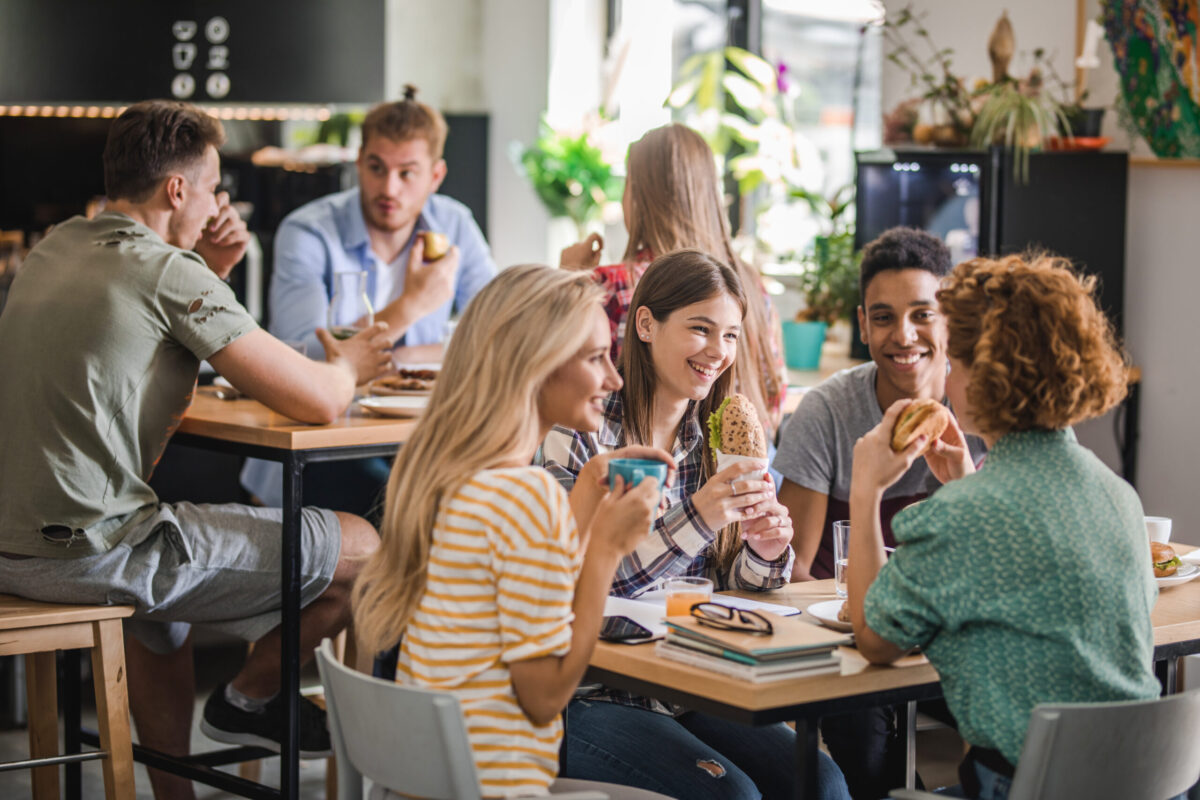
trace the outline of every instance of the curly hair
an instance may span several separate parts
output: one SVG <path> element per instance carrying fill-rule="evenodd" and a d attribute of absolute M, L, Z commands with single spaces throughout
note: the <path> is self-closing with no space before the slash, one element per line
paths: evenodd
<path fill-rule="evenodd" d="M 860 268 L 860 298 L 865 298 L 867 287 L 876 275 L 886 270 L 921 269 L 941 278 L 949 274 L 952 264 L 950 251 L 940 239 L 925 231 L 911 227 L 897 226 L 885 231 L 864 246 Z"/>
<path fill-rule="evenodd" d="M 948 355 L 968 366 L 970 375 L 965 392 L 976 424 L 989 435 L 1036 429 L 1057 430 L 1104 413 L 1121 401 L 1126 393 L 1128 369 L 1110 323 L 1094 300 L 1095 277 L 1076 275 L 1067 259 L 1038 254 L 991 259 L 979 258 L 958 264 L 936 294 L 949 329 Z"/>

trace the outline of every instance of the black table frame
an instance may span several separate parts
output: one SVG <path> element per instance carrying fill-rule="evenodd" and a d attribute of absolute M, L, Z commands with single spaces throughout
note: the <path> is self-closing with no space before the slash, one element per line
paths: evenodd
<path fill-rule="evenodd" d="M 915 702 L 942 698 L 940 682 L 934 681 L 910 686 L 756 710 L 748 709 L 692 693 L 685 687 L 667 686 L 628 675 L 618 671 L 593 666 L 588 669 L 585 681 L 600 683 L 747 725 L 756 726 L 782 722 L 794 722 L 797 739 L 797 772 L 803 778 L 795 784 L 795 799 L 817 798 L 816 771 L 819 723 L 823 716 L 858 711 L 881 706 L 896 705 L 902 709 L 900 729 L 906 732 L 909 764 L 915 768 Z M 1200 639 L 1155 646 L 1154 659 L 1165 695 L 1175 693 L 1178 657 L 1200 653 Z"/>
<path fill-rule="evenodd" d="M 276 755 L 262 748 L 234 747 L 181 758 L 134 744 L 134 761 L 254 800 L 298 800 L 299 790 L 299 697 L 300 685 L 299 630 L 301 590 L 301 563 L 300 540 L 304 469 L 311 463 L 394 456 L 402 443 L 368 444 L 292 449 L 237 442 L 199 434 L 177 433 L 171 439 L 172 444 L 280 462 L 283 468 L 281 659 L 280 676 L 285 720 L 280 757 L 280 789 L 274 788 L 221 771 L 214 767 Z M 66 663 L 65 684 L 61 692 L 65 725 L 65 753 L 79 753 L 83 742 L 98 744 L 98 735 L 80 727 L 80 651 L 72 651 Z M 80 799 L 81 788 L 79 763 L 66 764 L 65 795 L 69 800 Z"/>

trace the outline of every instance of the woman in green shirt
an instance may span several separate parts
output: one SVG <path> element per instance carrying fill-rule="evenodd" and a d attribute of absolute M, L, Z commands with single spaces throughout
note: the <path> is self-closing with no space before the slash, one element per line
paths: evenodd
<path fill-rule="evenodd" d="M 909 401 L 898 401 L 855 447 L 850 500 L 849 609 L 860 651 L 872 662 L 887 664 L 918 645 L 938 670 L 948 704 L 972 749 L 960 771 L 967 796 L 1003 800 L 1021 748 L 1030 713 L 1037 703 L 1147 699 L 1159 695 L 1152 668 L 1151 610 L 1156 598 L 1141 504 L 1133 489 L 1075 441 L 1070 425 L 1107 412 L 1125 395 L 1127 371 L 1108 322 L 1092 300 L 1093 279 L 1078 278 L 1061 259 L 1011 256 L 999 260 L 977 259 L 958 265 L 937 295 L 949 329 L 947 393 L 958 418 L 939 439 L 929 444 L 923 436 L 900 454 L 890 448 L 892 426 Z M 931 497 L 898 513 L 892 522 L 898 547 L 890 562 L 885 557 L 879 519 L 881 492 L 906 471 L 928 443 L 926 461 L 945 486 Z M 984 437 L 990 453 L 977 473 L 965 447 L 963 431 Z"/>

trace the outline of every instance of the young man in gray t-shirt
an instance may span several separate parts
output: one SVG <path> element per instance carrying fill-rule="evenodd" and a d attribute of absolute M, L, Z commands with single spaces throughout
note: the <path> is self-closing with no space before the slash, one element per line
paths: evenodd
<path fill-rule="evenodd" d="M 839 373 L 808 392 L 783 428 L 773 467 L 784 476 L 777 495 L 793 519 L 795 560 L 793 580 L 833 578 L 832 522 L 849 519 L 849 493 L 854 443 L 882 420 L 883 411 L 899 400 L 929 398 L 945 402 L 947 332 L 935 297 L 942 277 L 951 270 L 950 253 L 937 237 L 912 228 L 892 228 L 864 248 L 860 279 L 862 303 L 857 310 L 862 335 L 873 361 Z M 904 784 L 904 748 L 898 739 L 893 708 L 885 707 L 824 718 L 820 729 L 830 752 L 842 769 L 854 800 L 883 797 Z M 886 491 L 880 509 L 886 545 L 894 546 L 889 521 L 898 510 L 932 493 L 939 485 L 923 459 L 918 459 L 904 476 Z M 977 461 L 985 449 L 979 439 L 967 437 Z"/>
<path fill-rule="evenodd" d="M 832 522 L 847 519 L 853 443 L 879 423 L 884 410 L 899 400 L 928 398 L 945 401 L 946 351 L 947 334 L 934 296 L 942 278 L 951 268 L 948 249 L 932 235 L 909 228 L 892 228 L 865 247 L 860 282 L 863 301 L 858 310 L 863 341 L 867 344 L 873 361 L 839 373 L 808 392 L 783 429 L 773 467 L 784 476 L 778 498 L 790 511 L 795 533 L 793 543 L 796 554 L 793 580 L 833 577 Z M 921 458 L 885 495 L 881 511 L 886 543 L 892 547 L 890 518 L 897 510 L 928 495 L 939 485 Z M 982 442 L 972 437 L 971 450 L 977 457 L 983 453 Z"/>

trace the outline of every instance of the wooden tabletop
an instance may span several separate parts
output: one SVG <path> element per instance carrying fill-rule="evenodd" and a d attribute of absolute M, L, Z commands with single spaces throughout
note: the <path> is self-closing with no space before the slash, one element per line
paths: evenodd
<path fill-rule="evenodd" d="M 412 419 L 373 416 L 354 404 L 336 421 L 328 425 L 314 425 L 300 422 L 271 410 L 259 402 L 246 398 L 231 400 L 218 399 L 210 387 L 200 387 L 177 432 L 202 436 L 218 440 L 290 450 L 382 444 L 404 443 L 417 423 Z M 442 360 L 443 345 L 434 345 L 397 347 L 392 353 L 395 365 L 438 363 Z"/>
<path fill-rule="evenodd" d="M 218 399 L 207 387 L 200 387 L 178 429 L 178 433 L 191 434 L 232 442 L 292 450 L 377 444 L 401 443 L 407 440 L 416 424 L 415 420 L 372 416 L 354 404 L 336 421 L 327 425 L 313 425 L 300 422 L 273 411 L 257 401 L 246 398 L 231 400 Z"/>
<path fill-rule="evenodd" d="M 662 685 L 685 689 L 691 694 L 751 711 L 758 711 L 933 683 L 939 680 L 937 673 L 923 656 L 907 656 L 891 666 L 870 665 L 853 647 L 838 648 L 843 659 L 840 672 L 759 684 L 736 680 L 711 671 L 658 657 L 652 644 L 628 645 L 599 642 L 590 662 L 592 666 Z M 778 590 L 760 593 L 737 593 L 756 599 L 798 607 L 803 610 L 814 603 L 835 598 L 832 579 L 790 584 Z M 807 614 L 800 618 L 813 621 Z"/>
<path fill-rule="evenodd" d="M 759 711 L 923 685 L 939 681 L 937 673 L 923 656 L 908 656 L 889 666 L 870 665 L 853 647 L 840 647 L 842 661 L 841 672 L 760 684 L 728 678 L 711 671 L 658 657 L 652 644 L 628 646 L 600 641 L 591 660 L 593 667 L 663 686 L 686 690 L 690 694 L 750 711 Z M 1200 578 L 1188 583 L 1161 589 L 1152 617 L 1155 646 L 1200 641 Z M 742 595 L 804 609 L 817 602 L 835 599 L 832 579 L 789 584 L 775 591 Z M 1176 545 L 1181 554 L 1194 549 L 1184 545 Z M 804 615 L 800 618 L 816 624 L 812 616 Z"/>
<path fill-rule="evenodd" d="M 1166 587 L 1160 587 L 1158 600 L 1152 612 L 1152 623 L 1154 627 L 1154 641 L 1156 646 L 1172 644 L 1200 639 L 1200 577 L 1187 583 Z M 1193 546 L 1174 543 L 1172 545 L 1180 556 L 1197 549 Z"/>

